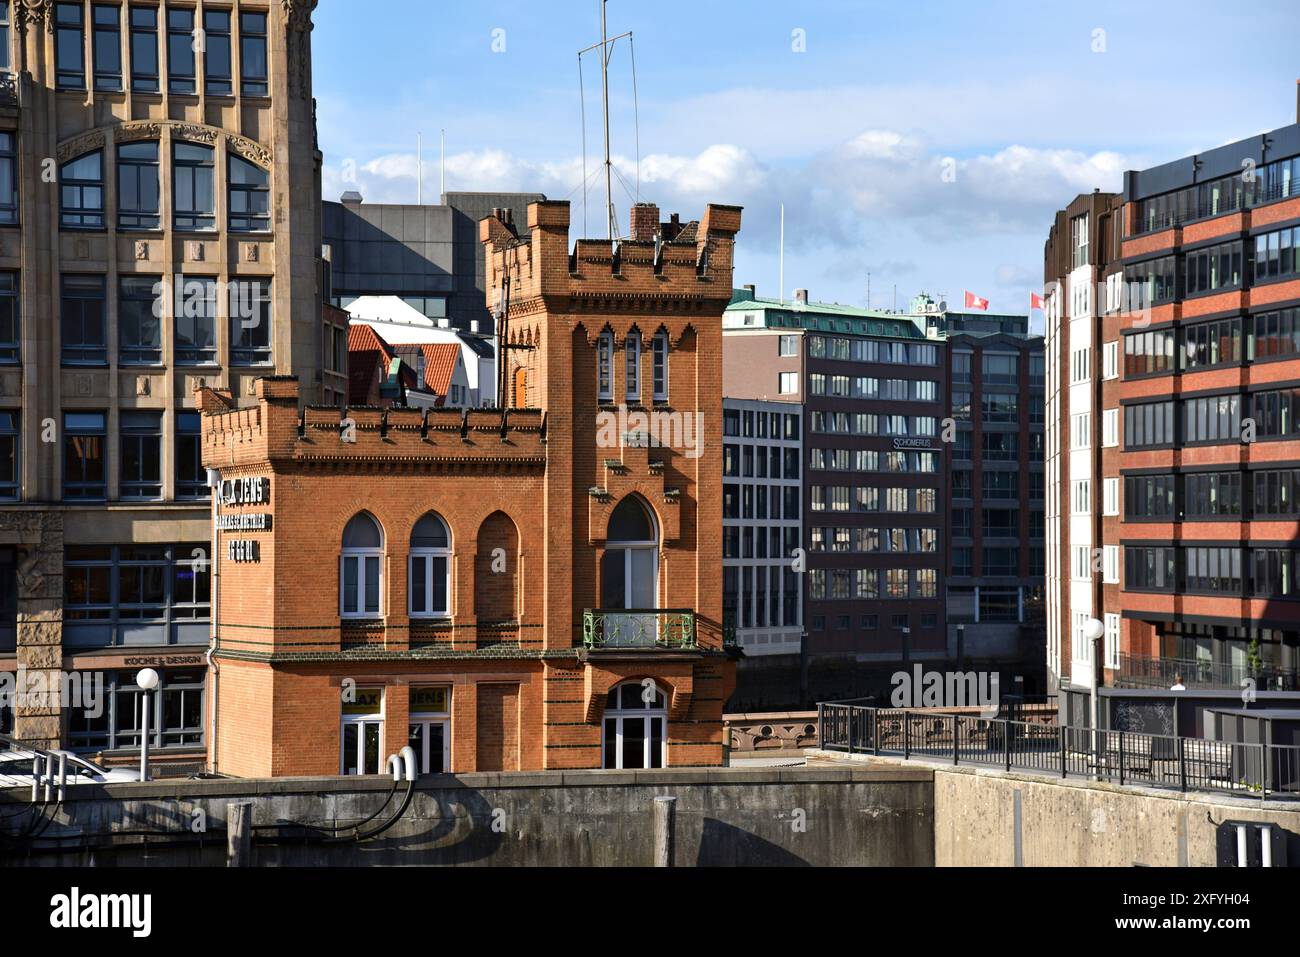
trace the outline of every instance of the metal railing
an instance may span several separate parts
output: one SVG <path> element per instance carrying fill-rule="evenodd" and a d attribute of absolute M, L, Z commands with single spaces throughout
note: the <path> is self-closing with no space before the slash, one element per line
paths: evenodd
<path fill-rule="evenodd" d="M 1211 688 L 1229 690 L 1240 690 L 1248 679 L 1254 681 L 1256 690 L 1300 690 L 1300 674 L 1290 670 L 1265 666 L 1254 668 L 1236 666 L 1198 659 L 1147 656 L 1121 653 L 1119 657 L 1119 672 L 1116 682 L 1119 687 L 1170 688 L 1179 678 L 1185 687 Z"/>
<path fill-rule="evenodd" d="M 980 717 L 975 715 L 878 708 L 834 701 L 818 705 L 818 739 L 823 750 L 937 760 L 956 765 L 967 764 L 1044 773 L 1062 777 L 1083 776 L 1116 783 L 1228 793 L 1247 797 L 1277 795 L 1300 799 L 1300 747 L 1219 741 L 1126 731 L 1102 730 Z"/>
<path fill-rule="evenodd" d="M 657 648 L 696 649 L 695 613 L 688 609 L 585 609 L 583 615 L 583 643 L 588 648 Z"/>

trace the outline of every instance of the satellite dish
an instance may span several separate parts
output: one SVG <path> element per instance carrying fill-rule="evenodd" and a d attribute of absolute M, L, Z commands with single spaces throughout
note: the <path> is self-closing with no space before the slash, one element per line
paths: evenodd
<path fill-rule="evenodd" d="M 938 308 L 940 312 L 944 312 L 948 311 L 948 305 L 946 301 L 942 301 L 938 304 Z"/>

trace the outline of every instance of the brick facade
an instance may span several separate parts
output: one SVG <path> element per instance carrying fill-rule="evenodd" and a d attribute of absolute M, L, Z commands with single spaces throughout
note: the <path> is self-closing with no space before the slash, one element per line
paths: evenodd
<path fill-rule="evenodd" d="M 288 378 L 260 380 L 256 408 L 231 411 L 217 393 L 205 392 L 204 462 L 226 482 L 269 481 L 268 501 L 249 483 L 228 487 L 219 511 L 228 525 L 242 516 L 268 515 L 269 529 L 220 532 L 216 557 L 216 668 L 208 691 L 216 722 L 211 757 L 217 771 L 240 775 L 335 774 L 340 770 L 343 703 L 350 688 L 382 689 L 380 761 L 407 744 L 416 689 L 449 688 L 449 771 L 602 767 L 606 696 L 620 682 L 653 680 L 664 701 L 664 765 L 718 765 L 722 759 L 721 712 L 734 684 L 734 662 L 724 648 L 721 602 L 721 314 L 729 299 L 739 208 L 709 205 L 700 223 L 662 225 L 663 241 L 577 242 L 571 256 L 568 203 L 547 202 L 530 205 L 526 241 L 499 218 L 482 221 L 489 289 L 508 306 L 502 328 L 507 381 L 524 385 L 530 410 L 299 409 L 298 383 Z M 630 496 L 650 518 L 655 534 L 654 607 L 684 610 L 685 616 L 640 616 L 643 622 L 690 621 L 687 639 L 617 648 L 589 609 L 600 608 L 611 515 Z M 412 529 L 431 511 L 441 518 L 450 537 L 447 610 L 436 617 L 412 616 L 408 576 Z M 378 612 L 345 618 L 340 597 L 345 527 L 364 512 L 380 528 Z M 656 414 L 649 427 L 686 422 L 688 435 L 661 446 L 634 439 L 639 413 Z M 611 399 L 597 396 L 597 362 L 603 334 L 611 347 Z M 667 336 L 667 394 L 654 399 L 656 366 L 652 341 Z M 639 356 L 639 394 L 629 388 L 629 355 Z M 645 348 L 627 352 L 638 335 Z"/>

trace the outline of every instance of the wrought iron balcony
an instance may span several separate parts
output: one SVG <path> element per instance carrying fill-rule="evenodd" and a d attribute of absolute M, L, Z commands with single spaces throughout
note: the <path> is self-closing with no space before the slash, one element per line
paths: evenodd
<path fill-rule="evenodd" d="M 586 648 L 650 649 L 659 648 L 692 650 L 696 648 L 695 613 L 688 609 L 586 609 L 583 616 L 583 641 Z"/>
<path fill-rule="evenodd" d="M 1247 679 L 1254 680 L 1256 690 L 1300 690 L 1300 675 L 1293 671 L 1261 664 L 1259 667 L 1237 666 L 1200 659 L 1146 656 L 1121 653 L 1117 686 L 1135 688 L 1169 688 L 1179 679 L 1186 688 L 1240 690 Z"/>

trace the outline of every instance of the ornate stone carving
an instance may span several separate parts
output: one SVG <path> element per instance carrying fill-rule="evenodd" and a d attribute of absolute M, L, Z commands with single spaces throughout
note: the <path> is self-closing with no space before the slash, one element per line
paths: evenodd
<path fill-rule="evenodd" d="M 227 137 L 228 149 L 255 164 L 269 170 L 272 166 L 273 158 L 271 152 L 259 144 L 244 137 L 228 132 Z"/>
<path fill-rule="evenodd" d="M 216 145 L 219 131 L 215 128 L 189 123 L 175 123 L 171 125 L 173 138 L 177 138 L 189 141 Z"/>
<path fill-rule="evenodd" d="M 161 135 L 162 128 L 159 123 L 150 121 L 133 121 L 124 123 L 114 129 L 114 134 L 116 142 L 128 142 L 140 140 L 158 139 Z"/>
<path fill-rule="evenodd" d="M 105 133 L 101 128 L 77 136 L 60 144 L 56 151 L 56 157 L 60 163 L 94 150 L 101 148 L 105 145 Z"/>
<path fill-rule="evenodd" d="M 52 15 L 53 0 L 22 0 L 21 4 L 16 5 L 15 14 L 21 29 L 25 29 L 28 23 L 38 29 L 42 24 L 46 24 L 52 33 L 54 26 L 54 19 Z"/>
<path fill-rule="evenodd" d="M 150 377 L 146 375 L 140 375 L 136 377 L 136 393 L 137 397 L 148 397 L 151 393 L 151 387 L 152 381 Z"/>
<path fill-rule="evenodd" d="M 135 243 L 135 253 L 137 261 L 143 261 L 148 260 L 150 252 L 149 241 L 140 240 Z"/>
<path fill-rule="evenodd" d="M 243 243 L 244 261 L 252 263 L 259 261 L 260 247 L 256 242 Z"/>
<path fill-rule="evenodd" d="M 188 257 L 190 261 L 201 262 L 205 259 L 205 244 L 200 241 L 192 241 L 187 244 L 188 250 Z"/>
<path fill-rule="evenodd" d="M 288 67 L 289 91 L 292 96 L 304 98 L 310 96 L 310 61 L 311 53 L 310 34 L 313 28 L 311 17 L 318 0 L 282 0 L 286 26 L 286 40 Z"/>

